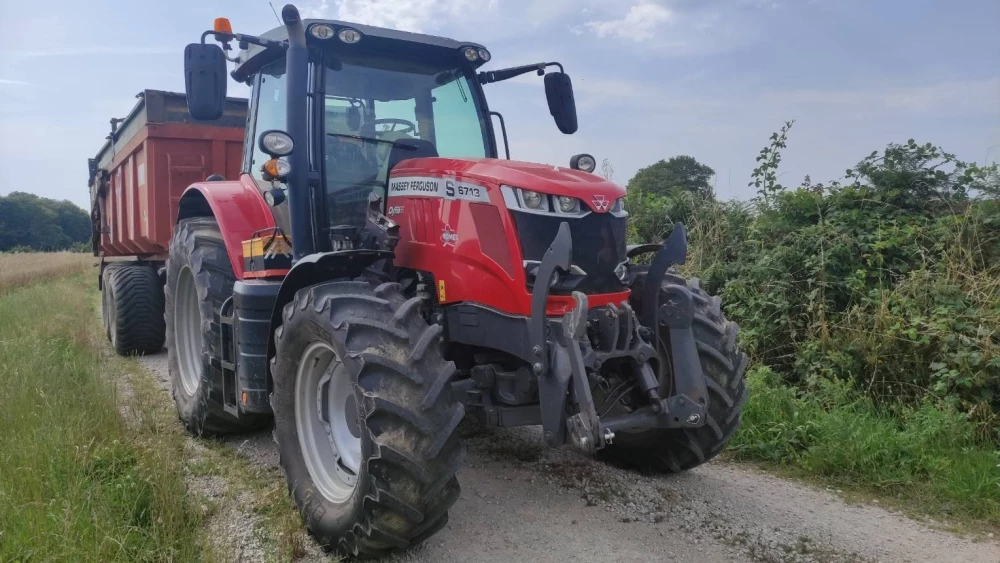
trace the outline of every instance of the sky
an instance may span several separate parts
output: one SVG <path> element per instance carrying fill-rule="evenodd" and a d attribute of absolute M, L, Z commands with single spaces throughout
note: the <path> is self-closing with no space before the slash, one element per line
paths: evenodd
<path fill-rule="evenodd" d="M 754 189 L 747 186 L 758 152 L 786 120 L 795 120 L 779 171 L 781 183 L 795 186 L 808 174 L 814 182 L 838 180 L 853 163 L 890 142 L 932 142 L 970 162 L 1000 161 L 1000 0 L 302 0 L 297 4 L 306 17 L 327 17 L 484 43 L 494 56 L 484 70 L 544 61 L 560 61 L 572 78 L 578 106 L 579 131 L 571 136 L 560 134 L 548 113 L 541 79 L 531 74 L 485 87 L 491 108 L 505 115 L 513 158 L 566 166 L 571 155 L 584 151 L 613 164 L 615 181 L 624 185 L 638 169 L 675 155 L 688 154 L 716 170 L 715 189 L 722 199 L 754 197 Z M 236 32 L 259 34 L 278 25 L 268 0 L 75 1 L 49 0 L 40 5 L 19 0 L 0 0 L 0 164 L 12 175 L 0 184 L 0 194 L 23 190 L 89 207 L 86 166 L 105 140 L 111 118 L 127 115 L 141 89 L 183 90 L 182 53 L 219 16 L 229 17 Z M 245 95 L 247 89 L 230 81 L 230 95 Z"/>

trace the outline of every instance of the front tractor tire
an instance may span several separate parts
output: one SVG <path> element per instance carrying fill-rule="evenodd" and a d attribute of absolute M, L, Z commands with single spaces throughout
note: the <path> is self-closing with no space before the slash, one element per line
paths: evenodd
<path fill-rule="evenodd" d="M 619 432 L 611 445 L 598 452 L 602 458 L 615 464 L 649 472 L 681 472 L 705 463 L 720 453 L 739 427 L 742 408 L 749 395 L 744 379 L 748 358 L 736 345 L 737 324 L 726 319 L 721 310 L 721 299 L 716 296 L 709 296 L 701 288 L 698 278 L 688 279 L 668 271 L 661 286 L 659 302 L 664 304 L 668 298 L 667 289 L 672 285 L 684 285 L 691 291 L 695 305 L 693 328 L 702 369 L 709 396 L 709 405 L 706 425 L 695 429 L 654 429 L 635 433 Z M 641 316 L 643 311 L 642 296 L 646 276 L 641 274 L 632 282 L 630 304 Z M 659 330 L 658 349 L 670 351 L 669 328 L 664 327 Z M 672 394 L 671 381 L 660 381 L 664 397 Z"/>
<path fill-rule="evenodd" d="M 357 557 L 376 557 L 413 546 L 442 528 L 447 523 L 447 511 L 459 496 L 459 485 L 455 475 L 465 457 L 456 429 L 464 415 L 464 406 L 453 398 L 450 385 L 456 367 L 442 358 L 440 347 L 441 325 L 428 325 L 418 313 L 420 299 L 405 300 L 397 283 L 375 285 L 367 281 L 336 281 L 301 289 L 283 311 L 282 324 L 275 332 L 276 356 L 272 361 L 275 438 L 290 492 L 311 532 L 324 547 Z"/>
<path fill-rule="evenodd" d="M 106 335 L 118 355 L 126 356 L 156 353 L 164 347 L 165 327 L 163 318 L 164 302 L 163 287 L 154 267 L 144 264 L 111 264 L 104 269 L 102 285 L 102 318 Z"/>
<path fill-rule="evenodd" d="M 192 435 L 233 433 L 256 430 L 267 424 L 269 417 L 265 415 L 244 415 L 237 417 L 225 412 L 221 398 L 213 395 L 216 371 L 221 369 L 220 310 L 225 300 L 232 296 L 235 278 L 218 224 L 213 217 L 196 217 L 179 220 L 170 243 L 167 270 L 165 313 L 169 371 L 171 378 L 172 394 L 181 420 Z"/>

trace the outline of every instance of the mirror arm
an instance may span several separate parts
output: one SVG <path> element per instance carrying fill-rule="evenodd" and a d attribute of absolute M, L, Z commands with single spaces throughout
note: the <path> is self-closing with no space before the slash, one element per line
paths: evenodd
<path fill-rule="evenodd" d="M 509 144 L 506 130 L 505 123 L 503 116 L 498 112 L 494 111 L 490 111 L 488 115 L 497 117 L 499 120 L 501 128 L 502 136 L 504 144 L 506 159 L 510 160 Z"/>
<path fill-rule="evenodd" d="M 481 84 L 487 84 L 507 80 L 524 74 L 529 72 L 536 71 L 539 76 L 544 75 L 544 69 L 550 66 L 557 66 L 560 72 L 564 72 L 563 66 L 558 62 L 541 62 L 532 64 L 491 71 L 478 72 L 478 78 Z"/>
<path fill-rule="evenodd" d="M 213 30 L 207 30 L 201 36 L 201 43 L 204 44 L 206 39 L 209 35 L 214 36 L 215 39 L 227 46 L 229 41 L 235 40 L 242 46 L 249 43 L 266 48 L 287 48 L 287 42 L 264 39 L 255 36 L 236 33 L 231 33 L 217 32 Z"/>

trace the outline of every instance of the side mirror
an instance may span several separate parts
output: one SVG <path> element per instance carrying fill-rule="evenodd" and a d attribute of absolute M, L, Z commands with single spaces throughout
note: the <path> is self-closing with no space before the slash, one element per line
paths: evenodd
<path fill-rule="evenodd" d="M 576 132 L 578 127 L 577 116 L 574 96 L 570 77 L 562 72 L 551 72 L 544 75 L 545 91 L 550 113 L 553 117 L 559 130 L 565 134 L 572 134 Z"/>
<path fill-rule="evenodd" d="M 187 45 L 184 52 L 185 89 L 188 108 L 192 117 L 197 120 L 213 120 L 218 119 L 223 116 L 227 87 L 226 59 L 222 48 L 214 44 L 195 43 Z"/>

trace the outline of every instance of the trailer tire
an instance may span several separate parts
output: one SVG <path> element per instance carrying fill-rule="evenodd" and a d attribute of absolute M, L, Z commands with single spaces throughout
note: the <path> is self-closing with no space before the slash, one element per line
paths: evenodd
<path fill-rule="evenodd" d="M 163 348 L 165 337 L 165 325 L 163 319 L 164 301 L 163 288 L 154 269 L 146 264 L 124 264 L 108 267 L 105 271 L 105 279 L 102 300 L 102 309 L 105 322 L 105 332 L 117 354 L 123 356 L 153 353 L 157 352 Z"/>
<path fill-rule="evenodd" d="M 447 524 L 448 511 L 460 494 L 456 473 L 465 458 L 457 428 L 464 416 L 464 406 L 453 398 L 449 381 L 456 374 L 455 364 L 443 359 L 439 346 L 441 325 L 428 325 L 418 313 L 420 298 L 405 299 L 397 283 L 377 285 L 368 281 L 336 281 L 301 289 L 283 310 L 282 325 L 275 330 L 276 357 L 272 360 L 273 388 L 271 402 L 275 420 L 274 436 L 290 493 L 309 529 L 323 547 L 355 557 L 372 558 L 418 544 Z"/>
<path fill-rule="evenodd" d="M 171 378 L 172 393 L 180 419 L 190 433 L 196 436 L 207 434 L 219 435 L 260 429 L 271 420 L 268 415 L 242 415 L 238 417 L 224 411 L 221 400 L 213 397 L 216 374 L 221 368 L 220 310 L 225 300 L 232 296 L 235 278 L 221 233 L 214 217 L 196 217 L 179 220 L 170 243 L 166 272 L 165 313 L 169 371 Z"/>
<path fill-rule="evenodd" d="M 646 472 L 679 472 L 690 469 L 708 461 L 720 453 L 739 427 L 742 408 L 749 395 L 744 376 L 748 361 L 747 355 L 737 347 L 736 337 L 738 328 L 735 323 L 726 319 L 721 310 L 721 298 L 705 294 L 697 278 L 688 279 L 668 271 L 661 286 L 684 285 L 693 293 L 695 307 L 694 331 L 709 396 L 707 424 L 697 429 L 654 429 L 636 433 L 619 432 L 611 445 L 599 452 L 599 457 L 614 464 Z M 643 311 L 642 290 L 646 275 L 640 274 L 632 281 L 630 304 L 639 314 Z M 669 329 L 665 327 L 660 331 L 659 337 L 669 351 Z M 661 303 L 665 295 L 661 289 Z"/>
<path fill-rule="evenodd" d="M 111 314 L 113 307 L 111 293 L 111 284 L 110 279 L 114 269 L 118 268 L 118 264 L 107 264 L 101 273 L 101 278 L 99 284 L 102 296 L 101 312 L 103 329 L 108 342 L 112 342 L 111 327 L 112 323 Z"/>

